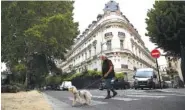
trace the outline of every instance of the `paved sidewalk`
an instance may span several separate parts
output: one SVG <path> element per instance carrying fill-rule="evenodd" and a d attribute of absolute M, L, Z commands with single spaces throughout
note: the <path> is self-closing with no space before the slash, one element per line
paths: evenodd
<path fill-rule="evenodd" d="M 44 97 L 52 107 L 53 109 L 54 110 L 80 110 L 82 109 L 75 108 L 59 100 L 48 95 L 44 93 L 42 93 Z"/>
<path fill-rule="evenodd" d="M 177 89 L 173 88 L 168 88 L 170 89 L 156 89 L 163 92 L 178 93 L 181 94 L 185 94 L 185 88 L 181 88 Z"/>

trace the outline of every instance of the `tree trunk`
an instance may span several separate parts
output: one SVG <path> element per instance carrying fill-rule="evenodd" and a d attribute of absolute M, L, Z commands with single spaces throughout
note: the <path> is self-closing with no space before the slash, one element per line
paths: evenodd
<path fill-rule="evenodd" d="M 183 78 L 183 82 L 185 82 L 185 48 L 182 44 L 181 42 L 181 69 Z"/>

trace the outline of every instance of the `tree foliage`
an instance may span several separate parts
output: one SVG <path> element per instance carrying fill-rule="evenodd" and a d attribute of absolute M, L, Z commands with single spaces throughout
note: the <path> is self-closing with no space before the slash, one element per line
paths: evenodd
<path fill-rule="evenodd" d="M 147 27 L 147 31 L 149 31 L 145 34 L 150 37 L 150 40 L 154 43 L 160 48 L 162 48 L 165 52 L 169 52 L 174 55 L 179 55 L 180 53 L 180 40 L 183 46 L 185 46 L 185 6 L 185 2 L 179 1 L 156 1 L 154 5 L 153 4 L 153 8 L 148 11 L 147 16 L 148 18 L 146 19 Z"/>
<path fill-rule="evenodd" d="M 50 2 L 44 1 L 46 2 L 32 1 L 2 1 L 2 9 L 1 13 L 2 17 L 2 31 L 1 35 L 2 45 L 1 56 L 2 62 L 5 62 L 9 66 L 11 71 L 16 70 L 14 73 L 21 71 L 25 71 L 30 74 L 29 76 L 33 83 L 37 82 L 38 78 L 44 79 L 42 77 L 46 76 L 49 71 L 60 72 L 62 71 L 56 67 L 56 63 L 55 65 L 54 59 L 64 59 L 64 55 L 73 43 L 73 39 L 79 34 L 78 27 L 78 23 L 73 21 L 73 3 L 75 2 L 69 1 L 54 1 Z"/>

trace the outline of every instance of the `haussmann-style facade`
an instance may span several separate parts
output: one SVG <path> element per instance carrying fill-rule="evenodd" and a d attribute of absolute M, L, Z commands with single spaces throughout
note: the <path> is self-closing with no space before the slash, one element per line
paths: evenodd
<path fill-rule="evenodd" d="M 101 71 L 101 61 L 99 57 L 102 53 L 106 54 L 111 61 L 112 59 L 113 65 L 114 63 L 115 72 L 123 72 L 127 74 L 129 80 L 133 75 L 133 73 L 136 68 L 156 68 L 155 65 L 155 59 L 151 58 L 149 50 L 146 47 L 138 32 L 125 16 L 124 16 L 120 10 L 119 5 L 119 4 L 114 1 L 109 1 L 105 6 L 104 10 L 104 14 L 99 14 L 96 21 L 93 21 L 83 33 L 75 39 L 75 43 L 72 47 L 72 50 L 68 51 L 66 61 L 61 64 L 60 65 L 60 66 L 64 72 L 69 72 L 73 70 L 77 72 L 81 72 L 86 69 L 89 70 L 94 70 Z"/>

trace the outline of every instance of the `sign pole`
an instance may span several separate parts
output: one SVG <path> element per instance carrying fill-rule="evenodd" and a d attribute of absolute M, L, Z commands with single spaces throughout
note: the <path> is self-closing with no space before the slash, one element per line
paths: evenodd
<path fill-rule="evenodd" d="M 159 71 L 158 60 L 157 60 L 160 56 L 161 54 L 159 50 L 155 49 L 151 51 L 151 56 L 156 59 L 156 64 L 159 78 L 159 84 L 161 89 L 162 89 L 161 84 L 160 72 Z"/>
<path fill-rule="evenodd" d="M 156 62 L 157 68 L 159 79 L 159 85 L 162 90 L 161 84 L 161 81 L 159 69 L 158 62 L 157 58 L 156 57 Z"/>

